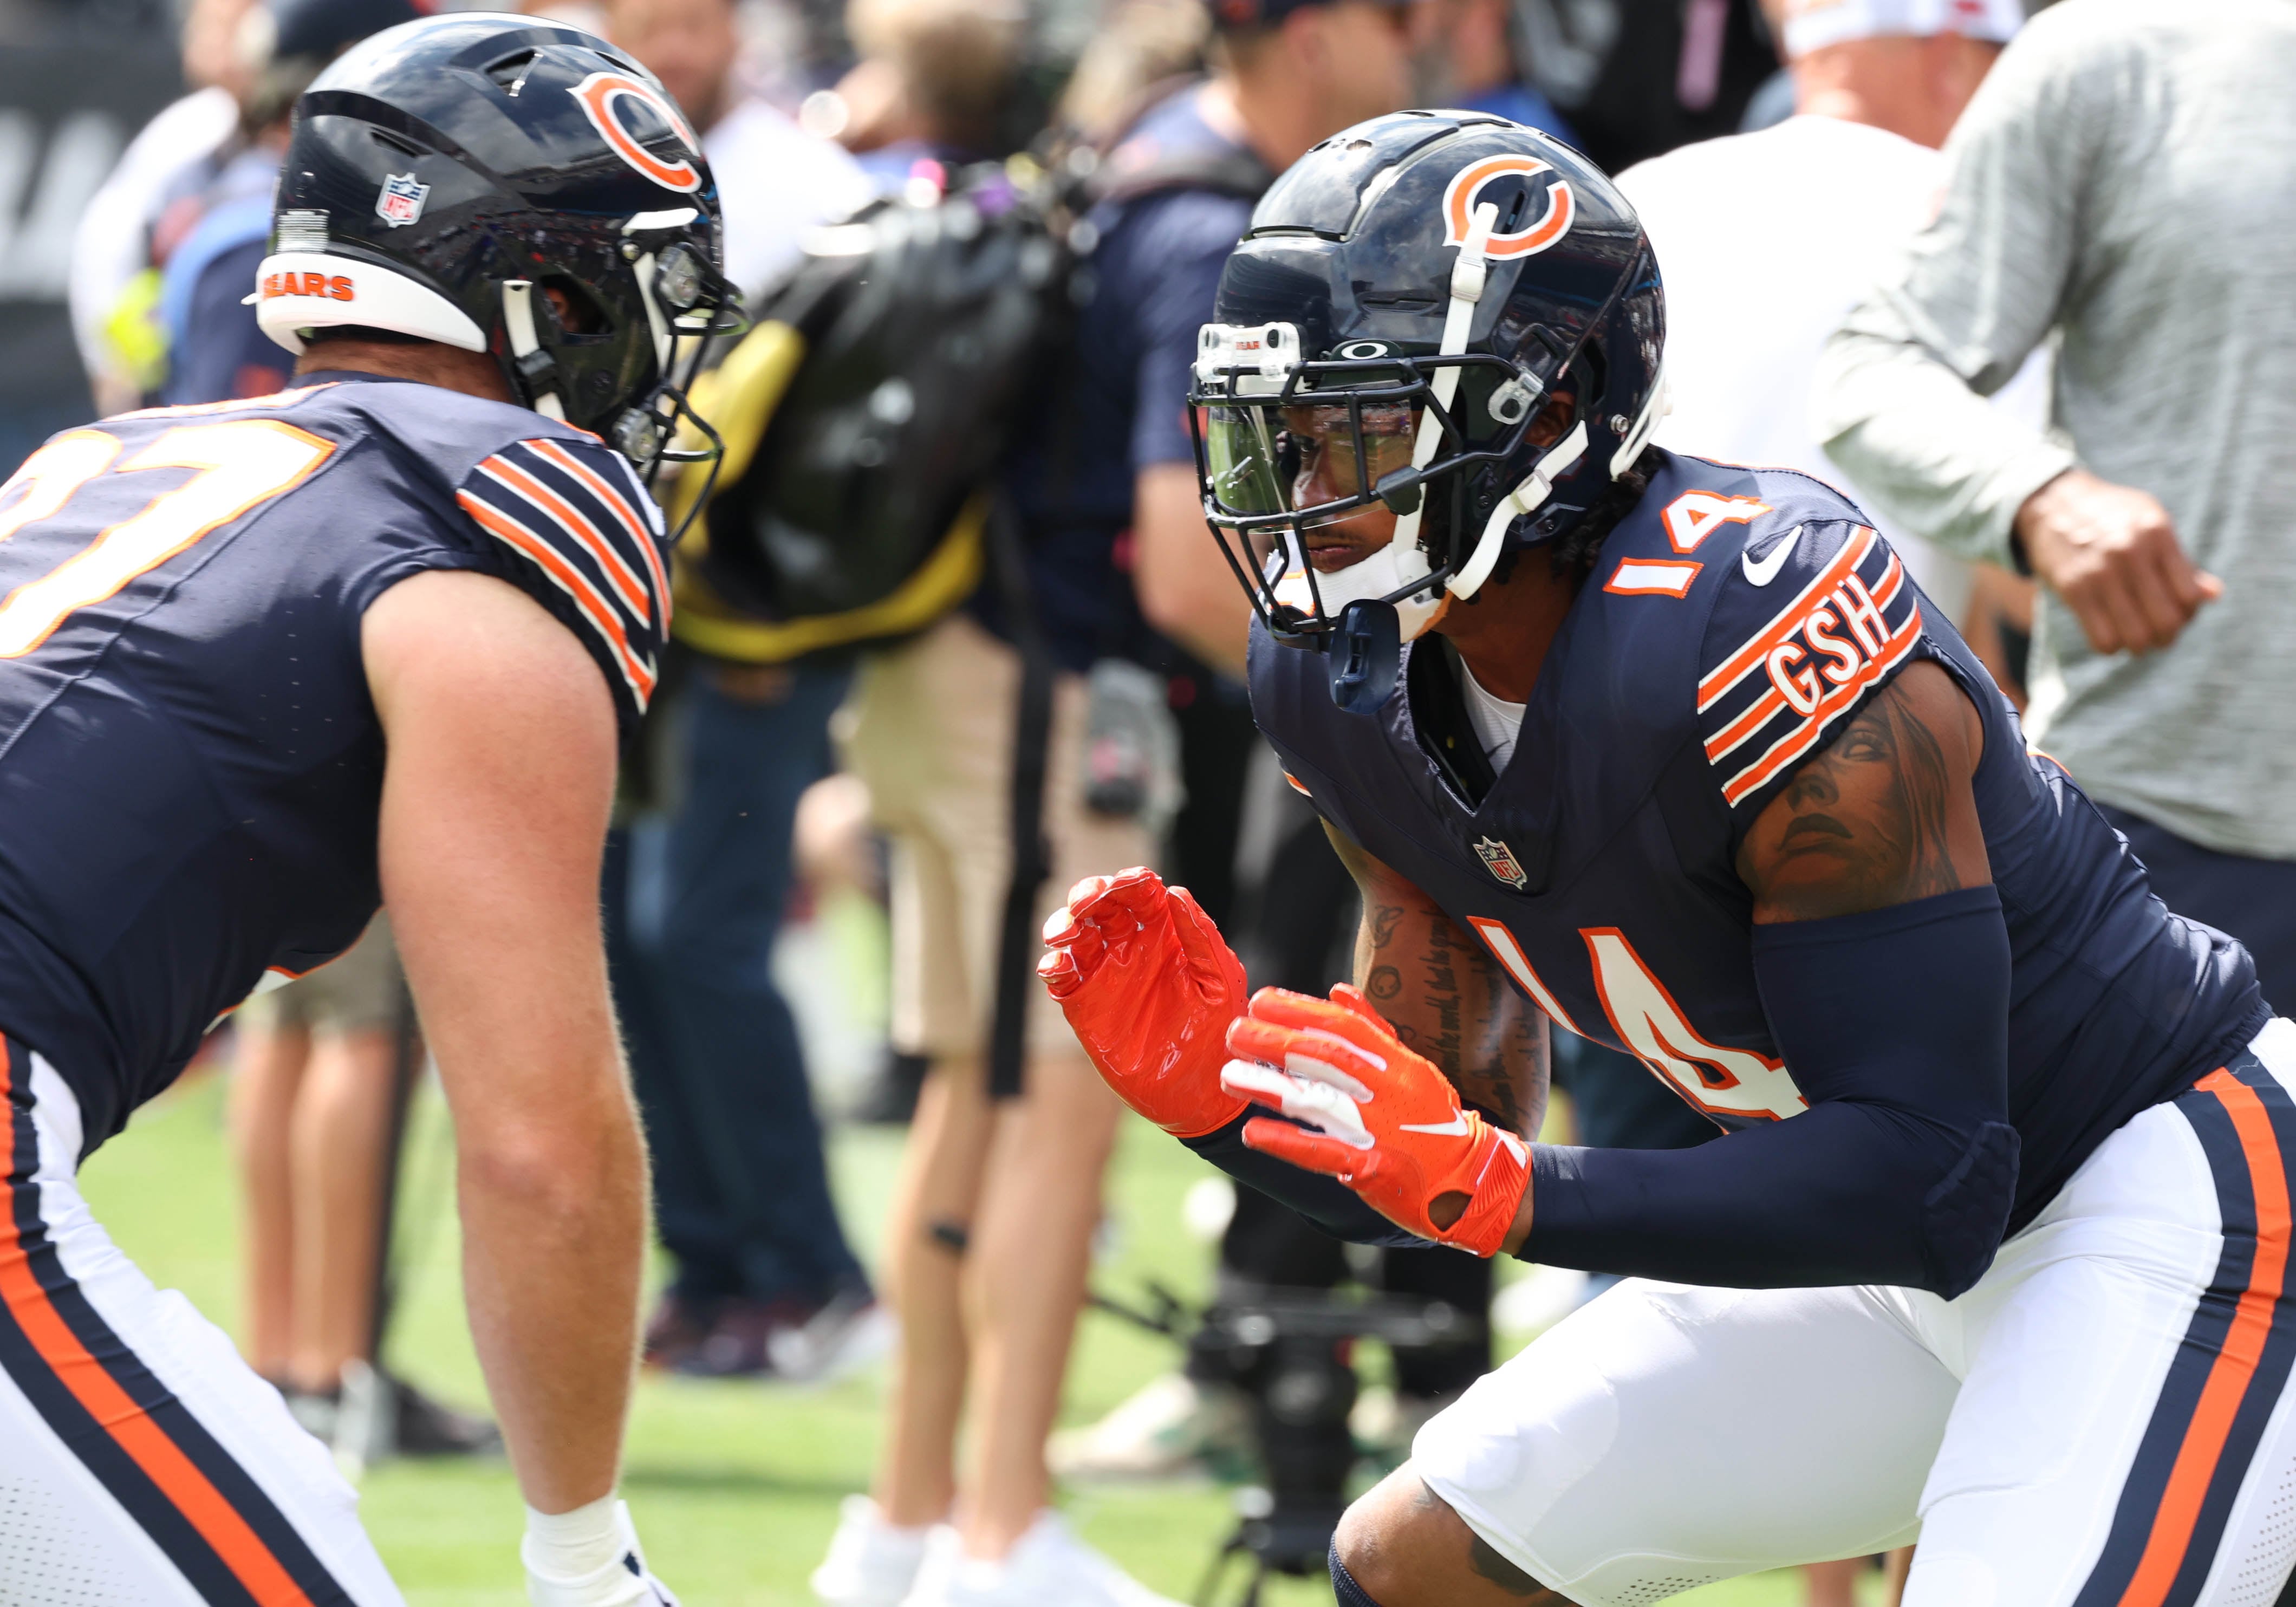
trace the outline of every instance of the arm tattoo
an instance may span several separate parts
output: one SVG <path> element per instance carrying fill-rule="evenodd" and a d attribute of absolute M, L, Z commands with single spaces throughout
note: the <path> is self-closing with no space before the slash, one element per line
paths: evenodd
<path fill-rule="evenodd" d="M 1457 1088 L 1462 1098 L 1513 1133 L 1531 1137 L 1544 1110 L 1548 1046 L 1544 1017 L 1517 995 L 1495 962 L 1439 909 L 1368 904 L 1358 954 L 1359 987 L 1390 1020 L 1399 1039 L 1435 1063 Z"/>
<path fill-rule="evenodd" d="M 1966 793 L 1967 779 L 1955 777 L 1937 734 L 1917 712 L 1901 684 L 1893 683 L 1870 701 L 1832 745 L 1796 771 L 1783 792 L 1764 809 L 1739 852 L 1739 873 L 1775 920 L 1805 920 L 1882 907 L 1956 890 L 1964 885 L 1949 841 L 1948 814 L 1956 784 Z"/>
<path fill-rule="evenodd" d="M 1363 890 L 1364 910 L 1357 938 L 1354 974 L 1357 984 L 1391 1025 L 1399 1040 L 1437 1064 L 1465 1102 L 1521 1137 L 1535 1137 L 1547 1102 L 1549 1061 L 1546 1019 L 1516 989 L 1488 951 L 1416 888 L 1335 831 L 1331 832 L 1333 847 Z"/>

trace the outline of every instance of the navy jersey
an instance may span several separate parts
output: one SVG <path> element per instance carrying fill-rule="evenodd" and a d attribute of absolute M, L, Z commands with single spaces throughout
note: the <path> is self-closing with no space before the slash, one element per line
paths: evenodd
<path fill-rule="evenodd" d="M 2170 914 L 2149 892 L 2141 864 L 2058 767 L 2027 751 L 2013 710 L 1886 543 L 1840 493 L 1794 471 L 1740 468 L 1661 452 L 1662 468 L 1640 503 L 1612 531 L 1541 668 L 1511 762 L 1493 778 L 1463 713 L 1451 649 L 1436 635 L 1411 644 L 1397 694 L 1374 717 L 1351 716 L 1332 703 L 1323 660 L 1253 634 L 1253 712 L 1292 776 L 1336 828 L 1415 884 L 1485 944 L 1524 992 L 1567 1029 L 1636 1055 L 1689 1103 L 1726 1128 L 1789 1118 L 1807 1108 L 1755 987 L 1751 894 L 1733 867 L 1747 829 L 1803 763 L 1824 750 L 1874 691 L 1917 658 L 1939 663 L 1973 699 L 1985 734 L 1973 790 L 2011 944 L 2008 1111 L 2022 1146 L 2011 1231 L 2030 1220 L 2097 1142 L 2139 1110 L 2178 1092 L 2238 1049 L 2267 1019 L 2246 952 L 2226 936 Z"/>
<path fill-rule="evenodd" d="M 53 437 L 0 491 L 0 1029 L 47 1056 L 78 1095 L 91 1149 L 174 1078 L 209 1025 L 266 980 L 308 972 L 354 942 L 378 906 L 377 830 L 385 744 L 363 670 L 363 611 L 390 585 L 425 570 L 473 570 L 516 583 L 571 628 L 595 657 L 627 724 L 651 694 L 668 610 L 660 518 L 627 464 L 588 434 L 525 410 L 422 385 L 325 373 L 268 398 L 127 414 Z"/>

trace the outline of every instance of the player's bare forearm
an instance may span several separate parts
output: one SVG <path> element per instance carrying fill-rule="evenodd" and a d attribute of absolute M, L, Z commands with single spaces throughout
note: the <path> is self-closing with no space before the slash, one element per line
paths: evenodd
<path fill-rule="evenodd" d="M 1979 715 L 1947 672 L 1931 662 L 1912 664 L 1871 701 L 1826 750 L 1804 765 L 1759 816 L 1739 850 L 1738 873 L 1754 895 L 1756 923 L 1815 920 L 1877 909 L 1988 882 L 1991 875 L 1972 784 L 1983 742 Z"/>
<path fill-rule="evenodd" d="M 1354 981 L 1396 1030 L 1398 1038 L 1438 1065 L 1468 1104 L 1525 1139 L 1535 1136 L 1543 1119 L 1549 1086 L 1549 1047 L 1546 1017 L 1514 988 L 1492 956 L 1419 889 L 1327 825 L 1327 833 L 1363 892 L 1364 915 L 1357 937 Z"/>
<path fill-rule="evenodd" d="M 606 1496 L 614 1485 L 635 1355 L 638 1287 L 645 1242 L 645 1162 L 607 994 L 596 888 L 614 769 L 615 721 L 600 673 L 573 636 L 522 594 L 485 576 L 431 572 L 394 586 L 369 610 L 364 638 L 369 678 L 390 741 L 380 834 L 384 894 L 456 1125 L 466 1294 L 474 1338 L 526 1500 L 542 1512 L 562 1512 Z"/>

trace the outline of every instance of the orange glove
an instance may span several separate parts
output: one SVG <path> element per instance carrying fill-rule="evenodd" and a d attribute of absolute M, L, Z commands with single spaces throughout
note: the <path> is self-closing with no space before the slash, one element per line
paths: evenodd
<path fill-rule="evenodd" d="M 1068 905 L 1047 920 L 1043 938 L 1051 950 L 1037 967 L 1093 1062 L 1111 1086 L 1136 1111 L 1179 1138 L 1199 1137 L 1227 1125 L 1248 1108 L 1248 1102 L 1222 1089 L 1226 1030 L 1243 1012 L 1244 968 L 1186 890 L 1167 888 L 1153 872 L 1136 866 L 1111 877 L 1089 877 L 1070 890 Z"/>
<path fill-rule="evenodd" d="M 1329 1002 L 1272 988 L 1260 989 L 1226 1034 L 1233 1058 L 1223 1070 L 1222 1082 L 1232 1093 L 1275 1108 L 1318 1131 L 1262 1117 L 1246 1123 L 1246 1145 L 1313 1171 L 1334 1177 L 1389 1219 L 1425 1238 L 1490 1257 L 1502 1248 L 1529 1184 L 1529 1153 L 1522 1142 L 1463 1108 L 1450 1082 L 1435 1065 L 1400 1043 L 1390 1026 L 1352 985 L 1333 987 Z M 1464 1204 L 1439 1227 L 1430 1212 L 1448 1195 Z"/>

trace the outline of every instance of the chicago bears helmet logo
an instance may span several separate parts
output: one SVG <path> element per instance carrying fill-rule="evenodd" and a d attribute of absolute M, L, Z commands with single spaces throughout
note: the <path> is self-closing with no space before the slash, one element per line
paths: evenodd
<path fill-rule="evenodd" d="M 1458 246 L 1465 242 L 1471 217 L 1482 191 L 1497 181 L 1514 176 L 1529 190 L 1532 204 L 1519 227 L 1492 235 L 1485 252 L 1489 258 L 1503 259 L 1529 256 L 1549 248 L 1570 230 L 1575 216 L 1575 196 L 1570 185 L 1547 162 L 1526 155 L 1503 154 L 1482 159 L 1460 170 L 1450 181 L 1443 200 L 1447 243 Z M 1505 206 L 1501 206 L 1501 222 L 1507 220 Z M 1541 175 L 1549 176 L 1550 182 L 1541 184 Z"/>
<path fill-rule="evenodd" d="M 668 161 L 646 148 L 623 120 L 626 102 L 634 99 L 659 117 L 689 151 L 698 151 L 700 143 L 670 101 L 652 86 L 623 73 L 602 71 L 590 74 L 570 91 L 607 144 L 623 161 L 656 184 L 679 193 L 692 193 L 701 188 L 702 176 L 693 161 L 682 158 Z"/>

